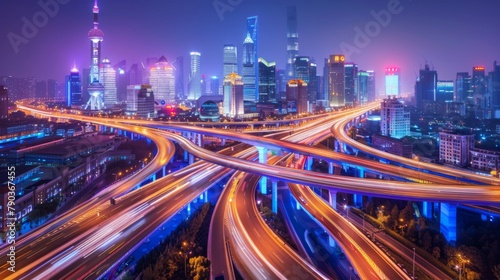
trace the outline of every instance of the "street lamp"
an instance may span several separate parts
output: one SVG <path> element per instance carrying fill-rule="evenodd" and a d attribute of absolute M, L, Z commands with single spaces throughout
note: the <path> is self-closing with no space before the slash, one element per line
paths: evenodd
<path fill-rule="evenodd" d="M 349 218 L 349 208 L 347 204 L 344 205 L 344 210 L 346 211 L 347 221 Z"/>
<path fill-rule="evenodd" d="M 262 202 L 260 199 L 258 200 L 257 201 L 259 212 L 261 212 L 261 202 Z"/>
<path fill-rule="evenodd" d="M 413 279 L 415 279 L 415 247 L 413 247 L 413 267 L 412 271 L 413 269 L 412 275 L 413 273 Z"/>

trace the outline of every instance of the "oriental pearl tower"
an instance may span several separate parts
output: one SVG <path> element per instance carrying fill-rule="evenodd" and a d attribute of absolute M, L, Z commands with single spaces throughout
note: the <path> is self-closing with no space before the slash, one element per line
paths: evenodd
<path fill-rule="evenodd" d="M 104 33 L 99 27 L 98 17 L 99 13 L 99 9 L 97 4 L 97 0 L 95 0 L 93 10 L 94 19 L 93 21 L 94 27 L 88 32 L 88 36 L 91 42 L 91 61 L 89 82 L 88 91 L 90 98 L 86 105 L 85 109 L 94 110 L 100 110 L 104 109 L 104 87 L 99 81 L 99 64 L 101 56 L 101 42 L 103 41 Z"/>

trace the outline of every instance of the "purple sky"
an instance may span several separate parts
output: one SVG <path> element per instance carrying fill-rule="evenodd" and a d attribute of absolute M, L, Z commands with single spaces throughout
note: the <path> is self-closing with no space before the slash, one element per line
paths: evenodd
<path fill-rule="evenodd" d="M 300 54 L 314 57 L 319 64 L 318 74 L 322 74 L 323 60 L 330 54 L 341 53 L 341 43 L 354 45 L 355 27 L 364 29 L 373 18 L 371 11 L 387 10 L 389 2 L 399 3 L 398 14 L 392 14 L 390 22 L 371 38 L 369 43 L 351 56 L 350 60 L 358 64 L 360 69 L 377 71 L 377 91 L 383 91 L 383 72 L 385 67 L 396 66 L 401 68 L 402 78 L 402 91 L 413 92 L 414 82 L 419 69 L 427 61 L 437 70 L 439 79 L 454 79 L 456 72 L 470 71 L 474 65 L 484 65 L 489 72 L 495 59 L 500 60 L 500 18 L 498 14 L 500 4 L 499 0 L 457 1 L 431 0 L 338 0 L 334 1 L 262 0 L 217 0 L 224 4 L 242 2 L 224 13 L 222 21 L 213 5 L 214 0 L 167 0 L 121 1 L 99 0 L 101 29 L 106 33 L 103 45 L 103 56 L 109 58 L 113 64 L 127 58 L 127 67 L 148 57 L 158 57 L 164 54 L 171 62 L 179 55 L 184 55 L 186 72 L 189 66 L 189 51 L 198 51 L 202 53 L 202 72 L 208 75 L 222 75 L 222 48 L 224 44 L 236 44 L 241 52 L 245 32 L 246 16 L 259 15 L 259 56 L 269 61 L 276 61 L 279 68 L 284 69 L 286 57 L 286 6 L 292 4 L 297 5 Z M 90 65 L 90 44 L 86 34 L 92 27 L 92 0 L 40 0 L 40 2 L 60 2 L 58 11 L 44 24 L 43 17 L 38 18 L 42 21 L 38 31 L 15 49 L 9 39 L 9 32 L 22 36 L 23 16 L 33 23 L 33 15 L 44 11 L 36 1 L 1 0 L 0 5 L 0 51 L 1 55 L 0 74 L 22 77 L 33 76 L 40 79 L 54 78 L 62 81 L 74 61 L 80 69 Z"/>

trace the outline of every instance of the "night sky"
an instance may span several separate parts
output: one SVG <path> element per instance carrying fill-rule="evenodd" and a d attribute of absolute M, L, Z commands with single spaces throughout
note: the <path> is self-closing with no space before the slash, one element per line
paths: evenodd
<path fill-rule="evenodd" d="M 284 69 L 286 57 L 286 5 L 297 5 L 300 54 L 314 57 L 318 63 L 318 74 L 322 75 L 323 59 L 332 54 L 341 53 L 341 46 L 343 42 L 354 46 L 355 26 L 364 30 L 367 24 L 374 19 L 370 11 L 387 10 L 388 4 L 397 0 L 312 0 L 306 1 L 288 0 L 219 0 L 220 4 L 240 3 L 219 17 L 212 0 L 145 0 L 141 1 L 121 0 L 100 0 L 100 26 L 106 35 L 103 44 L 103 58 L 108 57 L 113 64 L 127 58 L 127 69 L 132 63 L 163 55 L 172 62 L 177 56 L 184 56 L 186 73 L 189 67 L 189 51 L 198 51 L 202 53 L 202 72 L 208 75 L 222 75 L 222 49 L 224 44 L 234 44 L 238 46 L 240 64 L 242 45 L 246 32 L 246 17 L 255 15 L 259 16 L 259 56 L 269 61 L 277 61 L 277 68 Z M 383 91 L 383 72 L 385 67 L 401 67 L 403 92 L 413 92 L 414 82 L 419 69 L 427 61 L 437 69 L 439 80 L 454 79 L 457 71 L 470 71 L 474 65 L 484 65 L 489 72 L 495 59 L 500 60 L 500 15 L 500 0 L 480 0 L 476 1 L 460 0 L 400 0 L 399 14 L 393 14 L 389 23 L 364 46 L 350 56 L 349 60 L 358 64 L 359 69 L 377 71 L 377 91 Z M 0 0 L 0 51 L 1 55 L 0 74 L 21 77 L 33 76 L 40 79 L 53 78 L 62 81 L 75 61 L 79 69 L 88 67 L 90 63 L 90 44 L 86 34 L 92 27 L 92 0 L 59 0 L 59 11 L 24 44 L 20 44 L 16 53 L 8 37 L 9 32 L 22 36 L 23 16 L 33 22 L 33 14 L 43 10 L 37 1 Z M 41 0 L 41 2 L 51 2 L 57 0 Z"/>

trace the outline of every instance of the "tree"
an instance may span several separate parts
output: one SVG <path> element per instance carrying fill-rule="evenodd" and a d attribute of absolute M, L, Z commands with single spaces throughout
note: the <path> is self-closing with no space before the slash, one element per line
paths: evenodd
<path fill-rule="evenodd" d="M 441 251 L 439 247 L 434 247 L 432 253 L 435 258 L 439 260 L 441 255 Z"/>
<path fill-rule="evenodd" d="M 496 265 L 495 265 L 492 270 L 494 275 L 497 279 L 498 280 L 500 280 L 500 263 Z"/>
<path fill-rule="evenodd" d="M 394 230 L 396 230 L 397 223 L 399 215 L 399 209 L 397 205 L 396 203 L 391 211 L 391 217 L 390 222 L 392 225 Z"/>
<path fill-rule="evenodd" d="M 199 257 L 194 257 L 189 259 L 190 274 L 192 278 L 192 279 L 197 280 L 209 279 L 210 275 L 210 261 L 206 258 L 202 256 L 197 256 Z"/>
<path fill-rule="evenodd" d="M 422 238 L 422 245 L 424 250 L 429 251 L 431 249 L 432 243 L 432 237 L 429 232 L 429 231 L 426 230 Z"/>

